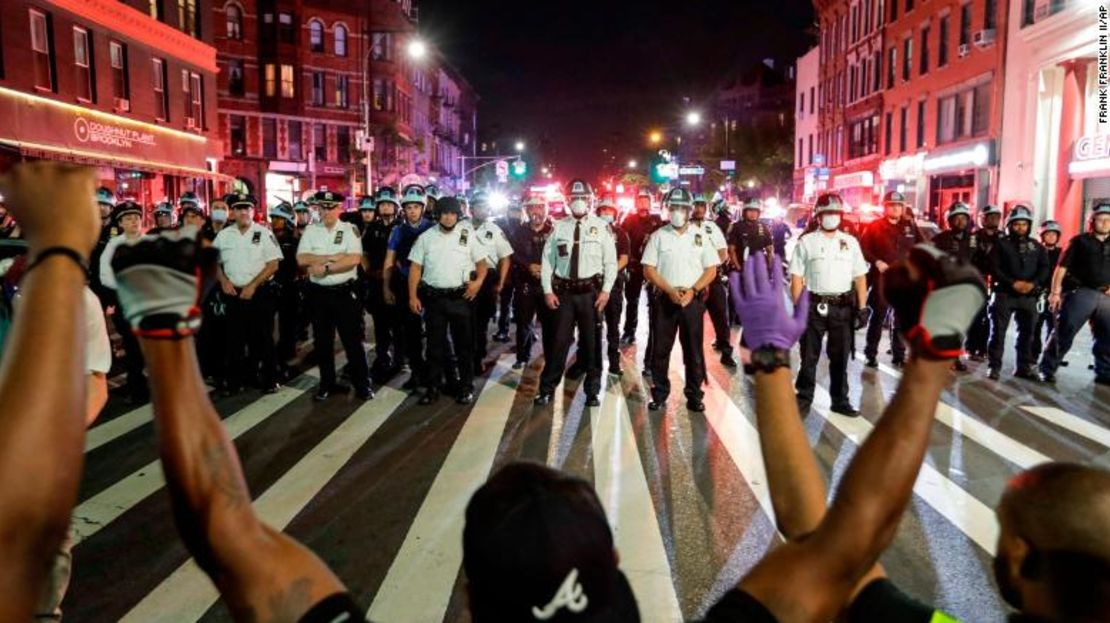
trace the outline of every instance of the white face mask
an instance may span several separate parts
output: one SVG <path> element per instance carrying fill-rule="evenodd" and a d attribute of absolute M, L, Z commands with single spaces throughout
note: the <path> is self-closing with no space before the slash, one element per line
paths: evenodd
<path fill-rule="evenodd" d="M 601 219 L 607 223 L 611 225 L 615 222 L 615 217 L 611 214 L 605 214 L 600 216 Z"/>
<path fill-rule="evenodd" d="M 572 214 L 577 217 L 581 217 L 588 213 L 589 209 L 589 205 L 587 201 L 583 199 L 575 199 L 570 202 L 569 206 Z"/>
<path fill-rule="evenodd" d="M 821 226 L 824 230 L 829 231 L 835 230 L 840 226 L 841 220 L 841 216 L 838 214 L 826 214 L 821 217 Z"/>
<path fill-rule="evenodd" d="M 688 214 L 686 210 L 680 209 L 670 211 L 670 223 L 676 228 L 683 228 L 687 223 Z"/>
<path fill-rule="evenodd" d="M 215 221 L 226 222 L 228 218 L 228 213 L 226 210 L 218 209 L 214 209 L 211 214 L 211 218 Z"/>

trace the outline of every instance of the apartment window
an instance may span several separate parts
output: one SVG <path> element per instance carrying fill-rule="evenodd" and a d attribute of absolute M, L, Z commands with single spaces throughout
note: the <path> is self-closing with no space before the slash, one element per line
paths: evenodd
<path fill-rule="evenodd" d="M 898 19 L 898 0 L 890 0 L 890 13 L 889 22 L 892 23 Z"/>
<path fill-rule="evenodd" d="M 73 31 L 74 43 L 74 56 L 75 78 L 78 99 L 93 102 L 95 95 L 95 86 L 93 73 L 92 52 L 90 45 L 89 34 L 84 28 L 74 27 Z"/>
<path fill-rule="evenodd" d="M 283 64 L 281 67 L 281 96 L 284 98 L 293 98 L 295 95 L 295 84 L 294 67 L 291 65 Z"/>
<path fill-rule="evenodd" d="M 904 105 L 901 108 L 901 113 L 899 129 L 899 152 L 905 152 L 907 148 L 907 137 L 908 115 L 908 106 Z"/>
<path fill-rule="evenodd" d="M 177 0 L 178 26 L 181 31 L 186 33 L 195 38 L 199 37 L 198 24 L 198 13 L 196 0 Z"/>
<path fill-rule="evenodd" d="M 277 69 L 275 64 L 269 63 L 264 66 L 264 94 L 268 97 L 274 97 L 277 92 Z"/>
<path fill-rule="evenodd" d="M 929 67 L 929 58 L 930 54 L 929 49 L 929 37 L 931 28 L 927 26 L 921 29 L 920 63 L 919 70 L 920 75 L 924 75 L 928 73 Z"/>
<path fill-rule="evenodd" d="M 242 40 L 242 23 L 243 17 L 241 8 L 234 4 L 230 4 L 225 7 L 226 29 L 226 35 L 227 39 Z"/>
<path fill-rule="evenodd" d="M 381 79 L 375 79 L 373 85 L 373 102 L 372 100 L 373 109 L 380 111 L 385 110 L 386 99 L 385 84 Z"/>
<path fill-rule="evenodd" d="M 1035 22 L 1035 10 L 1036 0 L 1023 0 L 1022 11 L 1022 19 L 1021 26 L 1024 27 L 1031 25 Z"/>
<path fill-rule="evenodd" d="M 244 69 L 244 61 L 237 59 L 230 59 L 228 62 L 228 89 L 230 95 L 239 97 L 243 96 L 245 92 Z"/>
<path fill-rule="evenodd" d="M 155 98 L 155 115 L 158 120 L 168 120 L 168 109 L 169 111 L 167 88 L 166 90 L 167 79 L 166 64 L 164 60 L 159 58 L 153 58 L 151 67 L 152 69 L 152 85 Z"/>
<path fill-rule="evenodd" d="M 341 163 L 346 163 L 350 162 L 350 153 L 351 149 L 350 138 L 350 128 L 346 126 L 340 126 L 336 128 L 336 143 L 337 161 Z"/>
<path fill-rule="evenodd" d="M 36 87 L 56 92 L 55 68 L 53 54 L 54 47 L 53 43 L 51 18 L 48 14 L 34 10 L 30 10 L 30 19 L 31 41 L 34 58 L 35 83 Z"/>
<path fill-rule="evenodd" d="M 235 156 L 240 156 L 246 154 L 246 120 L 244 116 L 238 115 L 230 115 L 229 123 L 230 129 L 230 135 L 231 153 Z"/>
<path fill-rule="evenodd" d="M 312 105 L 317 106 L 324 106 L 325 102 L 324 92 L 325 78 L 323 72 L 313 72 L 312 77 Z"/>
<path fill-rule="evenodd" d="M 914 0 L 905 0 L 905 13 L 908 13 L 913 10 L 914 6 Z"/>
<path fill-rule="evenodd" d="M 319 20 L 314 20 L 310 22 L 310 50 L 314 52 L 323 52 L 324 48 L 324 26 Z"/>
<path fill-rule="evenodd" d="M 392 60 L 393 53 L 392 48 L 392 33 L 387 33 L 377 32 L 372 34 L 372 44 L 371 51 L 373 60 Z"/>
<path fill-rule="evenodd" d="M 125 45 L 119 42 L 113 41 L 109 41 L 110 59 L 110 63 L 112 74 L 113 96 L 120 99 L 129 99 L 129 83 L 127 53 L 127 49 Z"/>
<path fill-rule="evenodd" d="M 903 47 L 903 53 L 902 76 L 903 81 L 909 81 L 911 77 L 913 48 L 913 41 L 912 37 L 909 37 L 904 40 Z"/>
<path fill-rule="evenodd" d="M 997 0 L 986 0 L 984 10 L 984 29 L 996 29 L 997 11 Z"/>
<path fill-rule="evenodd" d="M 289 121 L 287 126 L 288 136 L 289 160 L 302 160 L 304 156 L 302 148 L 302 123 L 299 121 Z"/>
<path fill-rule="evenodd" d="M 324 124 L 315 124 L 313 128 L 313 144 L 315 161 L 327 161 L 326 130 Z"/>
<path fill-rule="evenodd" d="M 849 101 L 854 101 L 856 98 L 856 90 L 857 88 L 856 83 L 857 71 L 857 67 L 853 65 L 849 69 Z"/>
<path fill-rule="evenodd" d="M 262 131 L 263 158 L 277 159 L 277 136 L 276 119 L 271 117 L 265 117 L 261 119 Z"/>
<path fill-rule="evenodd" d="M 864 13 L 864 22 L 863 31 L 865 35 L 871 32 L 872 26 L 873 11 L 872 0 L 866 0 L 864 6 L 865 6 Z"/>
<path fill-rule="evenodd" d="M 203 111 L 203 85 L 201 75 L 183 70 L 182 72 L 185 107 L 187 120 L 191 119 L 197 128 L 203 127 L 204 116 Z"/>
<path fill-rule="evenodd" d="M 938 48 L 938 60 L 937 64 L 938 68 L 946 66 L 948 61 L 949 23 L 949 16 L 945 15 L 940 20 L 939 25 Z"/>
<path fill-rule="evenodd" d="M 884 155 L 890 155 L 892 151 L 893 114 L 889 111 L 885 113 L 884 122 Z"/>
<path fill-rule="evenodd" d="M 858 6 L 854 5 L 850 7 L 850 16 L 849 20 L 850 24 L 850 34 L 849 41 L 853 43 L 858 40 L 859 28 L 858 29 L 859 23 Z"/>
<path fill-rule="evenodd" d="M 347 56 L 347 36 L 348 32 L 345 26 L 337 25 L 334 31 L 334 51 L 335 55 L 343 57 Z"/>
<path fill-rule="evenodd" d="M 990 83 L 938 100 L 937 143 L 942 144 L 986 132 L 989 124 L 990 94 L 989 96 Z"/>
<path fill-rule="evenodd" d="M 809 92 L 809 113 L 814 115 L 815 107 L 815 87 L 811 86 Z"/>
<path fill-rule="evenodd" d="M 339 108 L 349 108 L 349 80 L 348 76 L 337 76 L 335 80 L 335 106 Z"/>
<path fill-rule="evenodd" d="M 798 106 L 799 118 L 804 117 L 805 105 L 805 92 L 803 91 L 798 94 Z"/>
<path fill-rule="evenodd" d="M 970 3 L 964 3 L 961 8 L 961 17 L 959 42 L 962 47 L 970 44 L 971 14 L 971 7 Z"/>
<path fill-rule="evenodd" d="M 891 47 L 888 51 L 887 72 L 887 89 L 891 89 L 894 88 L 897 63 L 897 51 L 895 47 Z"/>
<path fill-rule="evenodd" d="M 918 102 L 917 110 L 916 129 L 916 146 L 919 150 L 925 146 L 925 125 L 926 103 L 925 99 Z"/>
<path fill-rule="evenodd" d="M 872 70 L 873 78 L 873 85 L 872 90 L 876 92 L 880 91 L 882 87 L 882 76 L 881 69 L 882 61 L 881 52 L 876 51 L 873 56 Z"/>
<path fill-rule="evenodd" d="M 802 138 L 799 138 L 798 140 L 796 162 L 797 162 L 797 166 L 801 166 L 803 162 L 802 158 L 803 154 L 803 148 L 804 142 Z"/>
<path fill-rule="evenodd" d="M 974 99 L 972 109 L 971 132 L 972 136 L 979 136 L 987 133 L 989 129 L 990 117 L 990 111 L 991 83 L 985 83 L 978 86 L 973 89 L 973 97 Z"/>
<path fill-rule="evenodd" d="M 151 18 L 164 22 L 165 17 L 163 4 L 162 0 L 148 0 L 148 13 Z"/>

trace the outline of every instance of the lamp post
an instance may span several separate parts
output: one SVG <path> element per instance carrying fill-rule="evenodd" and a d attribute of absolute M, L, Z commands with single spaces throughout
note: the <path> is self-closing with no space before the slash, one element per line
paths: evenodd
<path fill-rule="evenodd" d="M 364 194 L 369 195 L 372 191 L 372 155 L 376 146 L 371 132 L 370 113 L 370 97 L 369 86 L 371 74 L 371 64 L 374 51 L 373 34 L 380 33 L 387 34 L 406 33 L 413 32 L 413 29 L 393 29 L 370 31 L 368 17 L 367 22 L 368 35 L 364 40 L 370 42 L 363 58 L 365 67 L 362 82 L 363 142 L 362 147 L 365 153 L 365 172 L 366 188 Z M 428 52 L 427 44 L 417 35 L 411 39 L 406 47 L 406 53 L 412 61 L 420 62 L 427 56 Z"/>

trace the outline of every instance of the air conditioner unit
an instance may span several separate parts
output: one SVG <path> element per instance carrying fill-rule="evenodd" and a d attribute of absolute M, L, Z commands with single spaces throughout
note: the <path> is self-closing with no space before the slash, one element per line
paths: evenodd
<path fill-rule="evenodd" d="M 961 44 L 958 48 L 958 56 L 961 58 L 968 56 L 970 52 L 970 46 L 967 44 Z"/>
<path fill-rule="evenodd" d="M 130 103 L 129 99 L 116 97 L 114 100 L 114 109 L 117 111 L 130 111 Z"/>
<path fill-rule="evenodd" d="M 185 123 L 186 129 L 192 130 L 197 128 L 197 123 L 195 118 L 191 117 L 185 117 Z"/>
<path fill-rule="evenodd" d="M 974 33 L 973 37 L 973 41 L 976 46 L 983 47 L 993 44 L 995 42 L 996 34 L 996 29 L 984 29 Z"/>

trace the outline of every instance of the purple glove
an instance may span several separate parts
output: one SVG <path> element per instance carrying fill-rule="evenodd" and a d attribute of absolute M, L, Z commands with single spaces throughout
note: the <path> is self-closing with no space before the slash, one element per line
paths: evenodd
<path fill-rule="evenodd" d="M 788 350 L 797 342 L 805 330 L 807 324 L 809 305 L 809 290 L 803 291 L 791 317 L 787 312 L 784 303 L 781 260 L 776 256 L 773 260 L 769 277 L 766 261 L 750 261 L 745 263 L 742 274 L 732 273 L 730 279 L 731 301 L 735 312 L 741 321 L 746 345 L 753 350 L 766 346 Z"/>

